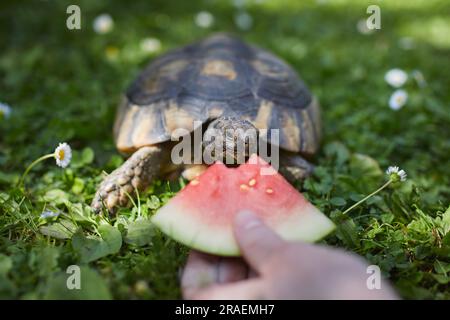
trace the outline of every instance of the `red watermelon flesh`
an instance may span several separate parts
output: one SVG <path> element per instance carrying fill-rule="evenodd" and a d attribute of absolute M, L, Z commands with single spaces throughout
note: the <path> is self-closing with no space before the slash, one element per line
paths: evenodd
<path fill-rule="evenodd" d="M 229 168 L 221 163 L 216 163 L 208 168 L 202 175 L 191 182 L 156 213 L 152 219 L 153 223 L 169 236 L 186 245 L 201 251 L 224 256 L 236 256 L 240 254 L 234 237 L 232 228 L 234 217 L 238 212 L 245 209 L 253 212 L 284 239 L 289 240 L 299 240 L 311 242 L 318 240 L 326 235 L 334 229 L 334 225 L 328 218 L 309 202 L 277 172 L 268 164 L 254 154 L 247 163 L 235 168 Z M 261 174 L 262 170 L 273 171 L 271 175 Z"/>

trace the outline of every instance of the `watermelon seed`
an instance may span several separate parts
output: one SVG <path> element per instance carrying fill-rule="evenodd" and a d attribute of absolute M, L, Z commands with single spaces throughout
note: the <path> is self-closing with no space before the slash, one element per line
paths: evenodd
<path fill-rule="evenodd" d="M 245 184 L 241 184 L 240 187 L 240 188 L 242 191 L 246 191 L 250 188 Z"/>
<path fill-rule="evenodd" d="M 266 191 L 267 194 L 272 194 L 273 193 L 273 189 L 269 188 L 267 188 Z"/>
<path fill-rule="evenodd" d="M 248 184 L 250 185 L 248 186 L 254 186 L 256 184 L 256 180 L 255 179 L 251 179 Z"/>

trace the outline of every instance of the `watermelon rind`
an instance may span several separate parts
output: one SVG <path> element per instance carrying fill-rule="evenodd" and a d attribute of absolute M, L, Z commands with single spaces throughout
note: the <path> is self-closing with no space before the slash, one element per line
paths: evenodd
<path fill-rule="evenodd" d="M 197 218 L 194 212 L 189 212 L 189 208 L 184 208 L 170 202 L 161 208 L 152 218 L 152 222 L 164 233 L 175 240 L 187 246 L 200 251 L 221 256 L 240 256 L 241 253 L 233 233 L 232 220 L 228 225 L 218 226 L 209 225 Z M 315 207 L 311 204 L 307 202 L 300 208 L 293 208 L 291 212 L 285 216 L 282 221 L 263 221 L 282 238 L 288 241 L 295 241 L 314 242 L 321 239 L 330 233 L 335 229 L 334 223 Z"/>

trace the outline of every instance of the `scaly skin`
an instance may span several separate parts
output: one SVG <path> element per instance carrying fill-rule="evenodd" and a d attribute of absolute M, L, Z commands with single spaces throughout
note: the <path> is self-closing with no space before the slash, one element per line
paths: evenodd
<path fill-rule="evenodd" d="M 250 155 L 250 147 L 257 147 L 257 142 L 258 130 L 249 121 L 238 118 L 230 117 L 220 117 L 210 123 L 203 137 L 203 147 L 209 151 L 205 154 L 212 154 L 210 159 L 208 155 L 205 159 L 209 164 L 218 160 L 228 165 L 236 165 L 243 164 Z M 239 146 L 243 147 L 243 154 L 237 154 Z M 215 154 L 216 150 L 220 152 L 219 154 Z M 256 152 L 256 149 L 251 151 Z"/>
<path fill-rule="evenodd" d="M 135 190 L 142 191 L 146 189 L 153 179 L 160 175 L 161 167 L 165 160 L 165 153 L 161 146 L 150 146 L 141 148 L 137 151 L 120 167 L 115 170 L 105 178 L 100 185 L 95 195 L 91 205 L 94 210 L 98 213 L 104 208 L 111 213 L 115 213 L 118 207 L 123 207 L 127 205 L 129 201 L 129 197 L 135 197 Z"/>
<path fill-rule="evenodd" d="M 311 164 L 300 155 L 299 154 L 285 153 L 280 153 L 280 166 L 279 171 L 281 175 L 282 175 L 292 184 L 297 181 L 303 181 L 307 177 L 311 175 L 315 167 Z"/>
<path fill-rule="evenodd" d="M 100 185 L 92 202 L 92 207 L 97 213 L 104 209 L 114 214 L 119 207 L 124 207 L 129 203 L 130 197 L 134 198 L 136 194 L 135 190 L 142 191 L 156 178 L 164 174 L 164 169 L 168 169 L 169 157 L 171 148 L 167 145 L 150 146 L 143 147 L 138 150 L 120 167 L 107 176 Z M 311 174 L 314 167 L 305 160 L 298 154 L 285 152 L 281 152 L 280 157 L 280 166 L 279 171 L 286 179 L 292 183 L 298 180 L 302 180 L 306 177 Z M 243 142 L 245 137 L 238 134 L 231 137 L 227 136 L 226 129 L 230 128 L 234 129 L 239 128 L 244 130 L 249 129 L 255 129 L 252 125 L 243 120 L 228 118 L 219 119 L 212 123 L 212 127 L 218 130 L 218 134 L 222 135 L 222 141 L 226 142 L 223 156 L 231 152 L 231 158 L 237 160 L 238 156 L 236 153 L 235 145 L 240 138 Z M 187 165 L 181 176 L 187 179 L 192 180 L 206 170 L 206 165 Z M 246 140 L 244 151 L 246 157 L 249 153 L 248 144 Z"/>

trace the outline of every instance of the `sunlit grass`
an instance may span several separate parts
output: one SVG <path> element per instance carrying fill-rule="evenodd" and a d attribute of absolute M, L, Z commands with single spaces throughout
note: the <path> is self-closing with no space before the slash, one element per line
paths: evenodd
<path fill-rule="evenodd" d="M 450 16 L 436 16 L 429 19 L 422 19 L 419 21 L 412 21 L 408 23 L 404 23 L 400 28 L 400 34 L 413 37 L 420 41 L 428 44 L 437 48 L 444 49 L 450 49 Z"/>
<path fill-rule="evenodd" d="M 295 68 L 322 103 L 324 138 L 320 152 L 314 161 L 317 166 L 316 173 L 302 185 L 305 195 L 338 225 L 337 233 L 326 240 L 328 244 L 349 249 L 378 264 L 404 297 L 448 299 L 449 247 L 449 218 L 450 178 L 448 172 L 448 155 L 450 151 L 449 113 L 448 109 L 450 77 L 446 70 L 449 54 L 449 22 L 444 13 L 449 6 L 448 1 L 299 1 L 295 0 L 205 1 L 97 2 L 87 0 L 77 2 L 82 10 L 82 31 L 68 31 L 65 27 L 65 10 L 70 1 L 1 2 L 0 9 L 2 50 L 0 54 L 0 101 L 12 106 L 8 121 L 0 121 L 0 265 L 0 298 L 50 298 L 61 292 L 57 282 L 69 264 L 79 264 L 83 256 L 71 240 L 79 227 L 81 231 L 76 237 L 81 244 L 89 237 L 101 242 L 98 228 L 104 221 L 90 212 L 89 206 L 103 171 L 110 172 L 123 161 L 115 149 L 111 132 L 117 103 L 129 83 L 152 58 L 173 48 L 219 31 L 234 32 L 246 39 L 279 55 Z M 179 298 L 178 270 L 183 265 L 187 250 L 159 233 L 142 235 L 143 247 L 126 241 L 128 229 L 137 221 L 137 207 L 121 210 L 118 217 L 105 219 L 121 232 L 122 244 L 120 250 L 88 263 L 90 276 L 104 284 L 114 298 Z M 49 163 L 39 164 L 29 173 L 25 192 L 15 187 L 28 164 L 53 148 L 60 141 L 68 141 L 73 149 L 72 165 L 64 170 Z M 158 182 L 148 192 L 141 194 L 141 209 L 144 217 L 150 216 L 181 187 L 179 183 Z M 344 216 L 342 212 L 374 190 L 384 181 L 383 171 L 390 165 L 398 165 L 407 171 L 409 179 L 398 188 L 384 190 Z M 408 93 L 408 101 L 399 111 L 390 110 L 388 101 L 394 90 L 384 81 L 385 73 L 392 68 L 402 68 L 410 77 L 403 87 Z M 357 22 L 367 17 L 365 9 L 368 4 L 380 4 L 383 29 L 369 34 L 358 33 Z M 103 13 L 109 13 L 114 20 L 114 27 L 109 33 L 98 35 L 92 28 L 93 19 Z M 239 11 L 249 12 L 254 23 L 249 30 L 241 31 L 232 18 Z M 214 15 L 214 22 L 208 29 L 195 25 L 194 16 L 203 9 Z M 161 46 L 160 51 L 151 53 L 142 50 L 141 41 L 149 37 L 159 39 Z M 62 212 L 57 218 L 43 219 L 39 216 L 47 209 Z M 427 83 L 421 87 L 412 75 L 418 69 Z"/>

